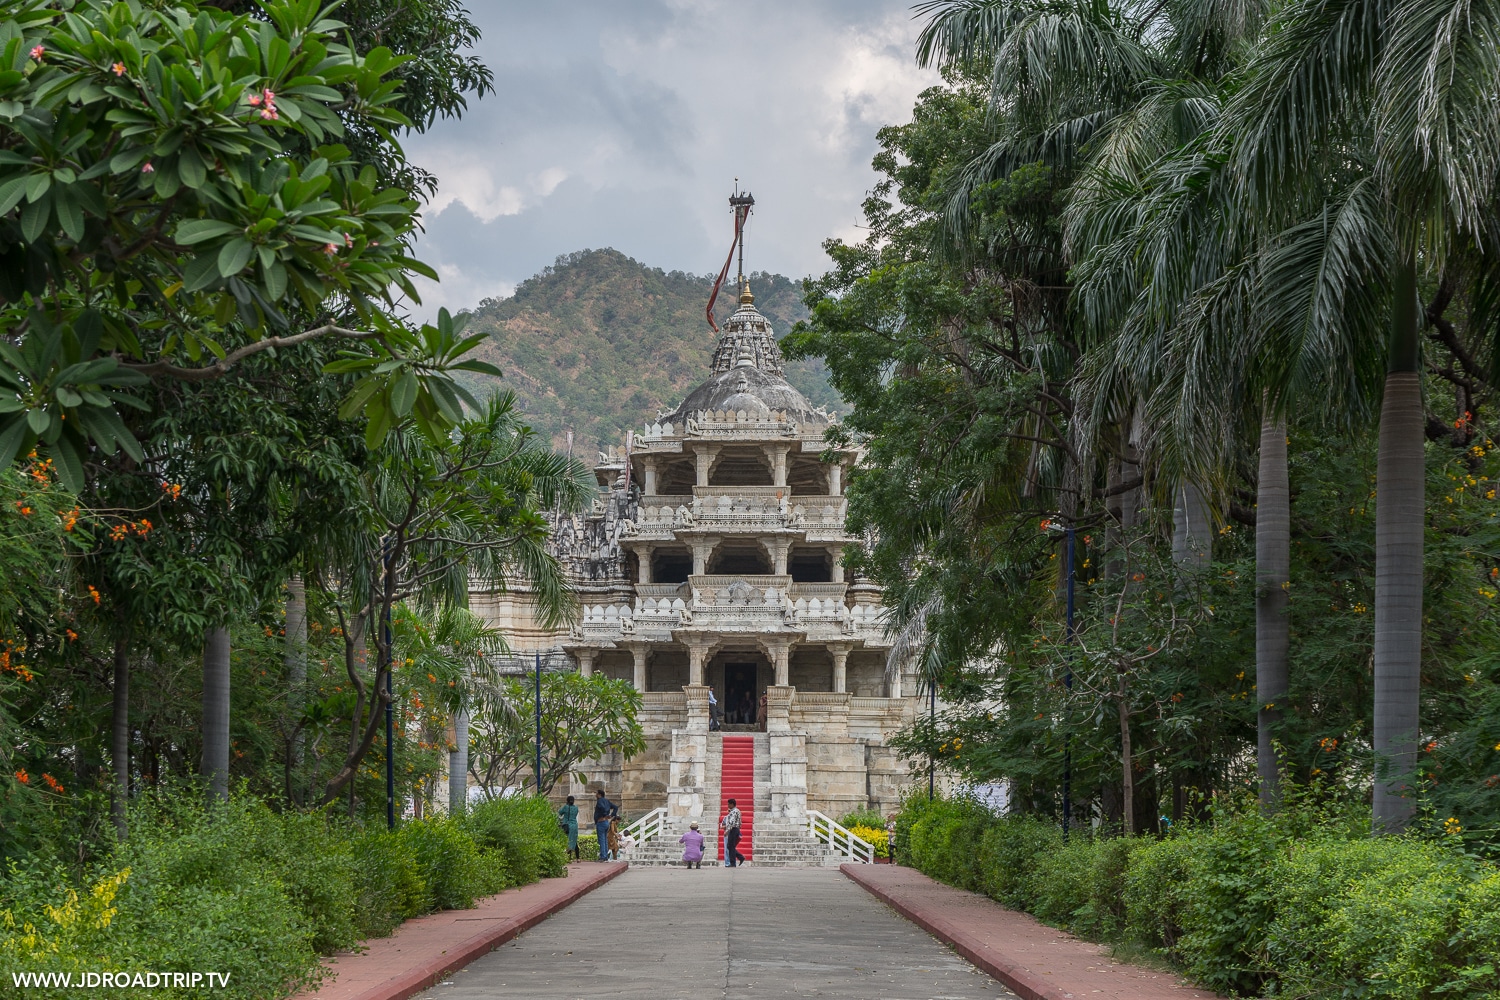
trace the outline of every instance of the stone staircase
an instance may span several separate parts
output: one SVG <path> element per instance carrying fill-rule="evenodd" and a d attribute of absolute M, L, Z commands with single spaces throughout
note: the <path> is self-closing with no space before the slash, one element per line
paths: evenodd
<path fill-rule="evenodd" d="M 742 840 L 741 852 L 751 859 L 751 867 L 835 867 L 848 859 L 811 836 L 804 824 L 771 817 L 769 740 L 765 733 L 731 733 L 731 737 L 753 736 L 753 793 L 751 803 L 738 794 L 749 843 Z M 723 733 L 709 733 L 704 815 L 699 819 L 700 831 L 705 837 L 705 864 L 720 864 L 718 821 L 727 809 L 722 772 L 724 756 Z M 686 824 L 636 846 L 626 857 L 632 865 L 643 866 L 681 865 L 682 846 L 677 839 L 687 829 Z"/>

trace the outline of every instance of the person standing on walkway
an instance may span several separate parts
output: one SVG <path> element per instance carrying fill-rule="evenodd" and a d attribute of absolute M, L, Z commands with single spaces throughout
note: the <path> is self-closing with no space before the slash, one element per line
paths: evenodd
<path fill-rule="evenodd" d="M 756 721 L 757 725 L 760 731 L 766 731 L 768 711 L 768 697 L 764 692 L 759 699 Z"/>
<path fill-rule="evenodd" d="M 709 722 L 709 727 L 710 731 L 718 731 L 720 727 L 718 703 L 715 694 L 714 690 L 711 685 L 708 690 Z"/>
<path fill-rule="evenodd" d="M 720 828 L 725 831 L 725 867 L 733 868 L 738 864 L 743 865 L 747 859 L 738 851 L 737 846 L 741 837 L 741 813 L 737 806 L 737 800 L 732 798 L 728 800 L 729 810 L 720 822 Z"/>
<path fill-rule="evenodd" d="M 701 863 L 704 852 L 704 838 L 699 829 L 699 824 L 695 821 L 691 821 L 689 830 L 678 841 L 684 845 L 683 861 L 688 869 L 696 868 L 701 869 Z"/>
<path fill-rule="evenodd" d="M 567 837 L 570 856 L 575 860 L 579 860 L 578 829 L 578 810 L 574 796 L 570 795 L 566 799 L 566 803 L 557 810 L 560 826 Z"/>
<path fill-rule="evenodd" d="M 609 837 L 612 821 L 617 812 L 616 806 L 607 799 L 603 789 L 598 789 L 596 793 L 596 799 L 593 816 L 595 825 L 599 851 L 599 861 L 604 862 L 610 860 L 610 846 Z"/>

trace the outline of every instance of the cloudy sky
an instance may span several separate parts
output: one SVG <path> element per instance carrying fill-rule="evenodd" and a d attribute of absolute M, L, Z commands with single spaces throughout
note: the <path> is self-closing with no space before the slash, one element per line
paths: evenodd
<path fill-rule="evenodd" d="M 479 52 L 494 72 L 496 89 L 464 115 L 406 143 L 413 159 L 440 177 L 441 191 L 428 209 L 420 256 L 439 270 L 443 282 L 423 287 L 422 316 L 510 294 L 517 284 L 568 251 L 611 246 L 653 266 L 702 273 L 718 271 L 733 233 L 726 200 L 737 176 L 758 201 L 747 235 L 747 267 L 798 277 L 823 270 L 822 240 L 831 235 L 856 238 L 860 203 L 875 179 L 869 166 L 879 126 L 909 120 L 913 100 L 936 76 L 914 67 L 913 44 L 920 25 L 912 19 L 908 0 L 574 0 L 469 0 L 484 35 Z"/>

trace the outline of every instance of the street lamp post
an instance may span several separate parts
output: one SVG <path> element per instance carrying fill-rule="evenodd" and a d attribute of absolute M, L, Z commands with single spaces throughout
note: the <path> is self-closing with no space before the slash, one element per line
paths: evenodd
<path fill-rule="evenodd" d="M 394 653 L 392 641 L 389 603 L 382 601 L 382 628 L 387 667 L 386 675 L 385 732 L 386 759 L 385 764 L 387 819 L 388 830 L 394 830 L 395 823 L 394 714 L 393 691 Z M 390 541 L 387 537 L 384 548 L 385 588 L 389 594 L 391 575 Z"/>
<path fill-rule="evenodd" d="M 535 696 L 536 700 L 535 709 L 535 784 L 536 794 L 541 795 L 540 789 L 542 774 L 542 726 L 541 703 L 541 667 L 540 650 L 535 653 Z"/>
<path fill-rule="evenodd" d="M 1069 647 L 1073 644 L 1075 636 L 1074 614 L 1075 610 L 1075 549 L 1076 537 L 1074 527 L 1070 524 L 1067 529 L 1066 627 L 1066 636 Z M 1071 731 L 1065 727 L 1065 752 L 1063 786 L 1063 842 L 1068 843 L 1071 823 Z M 1065 711 L 1070 711 L 1070 698 L 1072 686 L 1071 647 L 1068 654 L 1068 666 L 1065 675 Z"/>
<path fill-rule="evenodd" d="M 936 700 L 936 677 L 929 679 L 930 713 L 932 736 L 935 740 L 936 732 L 935 720 Z M 929 769 L 929 802 L 933 801 L 935 789 L 935 751 L 930 754 Z"/>

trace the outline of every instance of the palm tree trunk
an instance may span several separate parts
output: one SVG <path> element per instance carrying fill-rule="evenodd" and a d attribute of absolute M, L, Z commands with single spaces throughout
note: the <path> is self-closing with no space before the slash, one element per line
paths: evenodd
<path fill-rule="evenodd" d="M 1268 410 L 1262 421 L 1259 450 L 1259 469 L 1256 516 L 1256 684 L 1258 703 L 1258 770 L 1261 807 L 1274 810 L 1279 801 L 1279 763 L 1273 742 L 1289 688 L 1289 609 L 1290 539 L 1289 480 L 1285 417 L 1273 417 Z"/>
<path fill-rule="evenodd" d="M 463 815 L 467 804 L 467 790 L 469 739 L 469 718 L 466 708 L 461 707 L 454 712 L 454 750 L 450 755 L 449 792 L 449 814 L 455 816 Z"/>
<path fill-rule="evenodd" d="M 123 841 L 128 837 L 127 808 L 130 786 L 129 658 L 130 634 L 128 628 L 121 628 L 116 632 L 113 656 L 113 680 L 111 734 L 111 752 L 114 788 L 111 803 L 111 816 L 118 840 Z"/>
<path fill-rule="evenodd" d="M 224 801 L 228 799 L 230 699 L 230 634 L 227 626 L 208 629 L 205 635 L 203 662 L 203 750 L 202 774 L 208 781 L 210 801 Z"/>
<path fill-rule="evenodd" d="M 288 696 L 287 714 L 291 731 L 287 747 L 287 783 L 286 794 L 289 801 L 301 805 L 304 797 L 299 774 L 302 755 L 302 737 L 301 726 L 307 678 L 307 610 L 305 584 L 299 573 L 294 573 L 287 582 L 284 651 L 284 664 L 287 670 Z"/>
<path fill-rule="evenodd" d="M 1202 491 L 1196 484 L 1184 479 L 1175 492 L 1172 546 L 1173 561 L 1181 581 L 1185 583 L 1205 571 L 1212 559 L 1212 530 L 1209 506 Z"/>
<path fill-rule="evenodd" d="M 1117 705 L 1121 735 L 1122 800 L 1122 822 L 1125 835 L 1129 836 L 1135 833 L 1133 759 L 1128 693 L 1125 680 L 1122 672 L 1117 695 Z"/>
<path fill-rule="evenodd" d="M 1411 796 L 1411 772 L 1416 768 L 1419 716 L 1423 589 L 1423 537 L 1425 514 L 1424 413 L 1421 390 L 1420 349 L 1417 332 L 1415 265 L 1408 259 L 1396 268 L 1391 344 L 1379 429 L 1377 477 L 1373 740 L 1377 768 L 1373 800 L 1373 822 L 1377 833 L 1399 833 L 1410 823 L 1416 803 Z"/>

